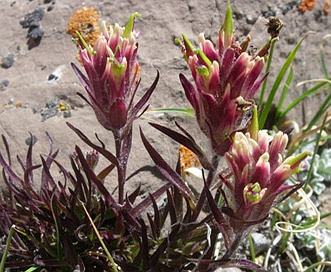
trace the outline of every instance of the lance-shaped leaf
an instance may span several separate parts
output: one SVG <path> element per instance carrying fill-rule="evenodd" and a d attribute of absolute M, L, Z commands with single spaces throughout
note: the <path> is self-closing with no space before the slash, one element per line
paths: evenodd
<path fill-rule="evenodd" d="M 78 155 L 79 160 L 82 165 L 84 170 L 89 177 L 93 183 L 98 189 L 103 196 L 105 197 L 108 202 L 108 204 L 111 204 L 116 203 L 114 199 L 109 192 L 102 182 L 99 179 L 93 171 L 89 166 L 81 150 L 77 145 L 75 148 L 75 149 Z"/>
<path fill-rule="evenodd" d="M 140 134 L 145 147 L 162 175 L 166 178 L 175 186 L 176 186 L 183 195 L 189 202 L 191 207 L 194 207 L 194 203 L 193 201 L 195 197 L 194 196 L 192 192 L 182 179 L 166 162 L 161 156 L 153 147 L 148 141 L 140 128 Z"/>
<path fill-rule="evenodd" d="M 141 111 L 144 106 L 145 106 L 151 95 L 154 91 L 157 85 L 159 78 L 159 71 L 157 71 L 157 74 L 155 79 L 153 83 L 145 93 L 142 97 L 133 108 L 132 112 L 132 116 L 133 118 L 137 118 L 145 112 L 147 108 L 145 108 L 138 116 L 139 111 Z"/>
<path fill-rule="evenodd" d="M 203 260 L 205 259 L 201 260 L 201 263 L 207 263 L 211 264 L 208 271 L 214 271 L 214 269 L 221 268 L 227 268 L 234 267 L 238 268 L 247 269 L 250 271 L 263 272 L 270 272 L 270 271 L 264 268 L 259 265 L 248 260 L 242 259 L 238 259 L 220 260 Z"/>
<path fill-rule="evenodd" d="M 82 139 L 85 143 L 91 147 L 96 150 L 107 158 L 110 162 L 116 166 L 118 166 L 118 161 L 116 157 L 110 152 L 106 150 L 102 145 L 102 147 L 94 144 L 95 143 L 92 143 L 84 133 L 69 123 L 67 121 L 67 125 Z"/>
<path fill-rule="evenodd" d="M 159 124 L 152 123 L 148 123 L 152 126 L 168 136 L 177 142 L 183 145 L 189 149 L 194 153 L 197 155 L 201 164 L 205 169 L 209 170 L 213 169 L 213 167 L 202 150 L 193 139 L 191 136 L 187 137 L 171 129 L 166 127 Z M 181 127 L 179 128 L 183 130 Z"/>
<path fill-rule="evenodd" d="M 211 193 L 207 185 L 205 183 L 205 190 L 208 202 L 212 213 L 216 221 L 216 223 L 219 229 L 222 234 L 226 248 L 229 249 L 231 245 L 233 237 L 233 232 L 231 229 L 231 227 L 224 217 L 223 213 L 219 210 Z"/>

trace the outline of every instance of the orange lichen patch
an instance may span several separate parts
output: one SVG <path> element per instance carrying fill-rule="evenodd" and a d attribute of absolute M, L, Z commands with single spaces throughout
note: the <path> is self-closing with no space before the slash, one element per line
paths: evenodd
<path fill-rule="evenodd" d="M 192 167 L 198 167 L 200 164 L 198 157 L 189 149 L 182 145 L 180 145 L 179 149 L 180 163 L 181 169 L 181 173 L 184 173 L 185 170 Z"/>
<path fill-rule="evenodd" d="M 311 10 L 315 7 L 316 3 L 316 0 L 303 0 L 300 5 L 299 7 L 299 11 L 304 12 L 307 10 Z"/>
<path fill-rule="evenodd" d="M 15 103 L 15 107 L 18 108 L 19 108 L 23 107 L 24 103 L 23 101 L 19 101 Z"/>
<path fill-rule="evenodd" d="M 326 15 L 328 15 L 330 11 L 331 0 L 330 2 L 330 0 L 326 0 L 324 4 L 323 13 Z"/>
<path fill-rule="evenodd" d="M 91 44 L 93 46 L 100 34 L 99 27 L 99 13 L 93 8 L 84 7 L 75 11 L 69 19 L 67 28 L 66 32 L 71 35 L 74 39 L 78 39 L 77 31 L 83 37 L 87 44 Z"/>

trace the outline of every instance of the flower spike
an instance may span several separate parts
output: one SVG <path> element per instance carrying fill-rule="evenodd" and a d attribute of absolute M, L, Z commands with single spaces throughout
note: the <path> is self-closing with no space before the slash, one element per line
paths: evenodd
<path fill-rule="evenodd" d="M 128 134 L 131 129 L 132 123 L 137 117 L 137 112 L 143 108 L 147 100 L 141 101 L 138 106 L 134 106 L 132 102 L 140 81 L 139 76 L 140 66 L 137 59 L 138 44 L 136 40 L 137 34 L 134 30 L 134 20 L 140 17 L 140 13 L 134 13 L 130 17 L 125 27 L 121 27 L 117 24 L 108 27 L 105 22 L 101 22 L 101 34 L 95 43 L 93 48 L 85 42 L 80 34 L 79 37 L 81 43 L 80 56 L 87 75 L 86 77 L 73 63 L 73 68 L 88 94 L 88 99 L 81 95 L 92 107 L 100 124 L 117 135 L 121 135 Z M 149 90 L 149 96 L 156 86 L 157 80 Z"/>
<path fill-rule="evenodd" d="M 195 85 L 194 87 L 184 75 L 180 75 L 180 80 L 185 91 L 186 97 L 190 102 L 195 111 L 197 120 L 201 130 L 209 139 L 213 151 L 216 155 L 223 156 L 229 148 L 231 144 L 231 136 L 237 131 L 241 131 L 245 132 L 250 121 L 254 108 L 254 104 L 251 100 L 257 91 L 265 77 L 259 78 L 264 66 L 264 59 L 259 56 L 251 56 L 246 51 L 250 38 L 248 38 L 242 43 L 235 41 L 232 17 L 232 10 L 229 2 L 224 22 L 220 30 L 217 44 L 214 46 L 212 42 L 204 37 L 204 34 L 200 34 L 198 38 L 199 48 L 195 48 L 185 35 L 182 36 L 182 48 L 185 59 L 189 66 Z"/>
<path fill-rule="evenodd" d="M 258 221 L 266 217 L 275 203 L 278 196 L 286 190 L 294 186 L 285 185 L 286 180 L 292 175 L 300 171 L 300 163 L 309 155 L 308 151 L 296 156 L 291 156 L 283 161 L 282 156 L 284 154 L 288 136 L 282 132 L 278 132 L 271 141 L 267 141 L 270 138 L 266 131 L 259 131 L 256 139 L 252 138 L 249 132 L 244 133 L 238 131 L 233 138 L 233 144 L 230 150 L 226 152 L 225 157 L 231 171 L 231 173 L 227 179 L 222 178 L 225 185 L 226 209 L 231 210 L 236 219 L 236 225 L 239 221 L 243 222 Z"/>

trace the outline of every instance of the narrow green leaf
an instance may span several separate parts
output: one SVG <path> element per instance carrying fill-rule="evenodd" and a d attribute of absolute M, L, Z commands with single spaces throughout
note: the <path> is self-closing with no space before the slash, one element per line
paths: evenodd
<path fill-rule="evenodd" d="M 321 82 L 310 89 L 295 99 L 287 106 L 285 110 L 278 114 L 277 121 L 279 121 L 293 108 L 299 103 L 307 97 L 321 90 L 320 88 L 328 83 L 329 83 L 329 81 L 321 79 Z"/>
<path fill-rule="evenodd" d="M 294 72 L 293 67 L 294 66 L 291 66 L 290 71 L 283 89 L 281 96 L 277 105 L 276 114 L 276 118 L 275 122 L 276 124 L 280 121 L 279 116 L 283 106 L 283 104 L 286 98 L 287 94 L 288 91 L 292 81 Z"/>
<path fill-rule="evenodd" d="M 323 44 L 323 41 L 326 40 L 326 39 L 331 37 L 331 34 L 327 34 L 329 35 L 325 35 L 322 39 L 322 41 L 320 45 L 320 53 L 321 57 L 322 71 L 324 72 L 325 78 L 328 78 L 329 76 L 328 70 L 325 59 L 325 52 Z"/>
<path fill-rule="evenodd" d="M 204 53 L 201 49 L 197 49 L 196 52 L 197 55 L 202 59 L 205 64 L 206 68 L 208 72 L 208 74 L 206 76 L 208 76 L 209 76 L 209 71 L 210 65 L 211 67 L 212 63 L 209 59 Z M 197 66 L 196 69 L 198 68 Z M 203 74 L 204 77 L 205 75 Z"/>
<path fill-rule="evenodd" d="M 117 266 L 109 251 L 104 242 L 99 232 L 92 219 L 85 206 L 83 202 L 79 200 L 90 222 L 97 236 L 100 243 L 106 254 L 108 259 L 112 265 L 113 268 L 115 272 L 118 272 Z"/>
<path fill-rule="evenodd" d="M 306 130 L 310 130 L 318 121 L 321 117 L 331 106 L 331 88 L 329 88 L 330 93 L 329 94 L 326 98 L 317 112 L 308 125 Z"/>
<path fill-rule="evenodd" d="M 187 37 L 183 34 L 182 36 L 184 45 L 185 47 L 185 51 L 186 51 L 184 55 L 184 56 L 187 62 L 188 56 L 189 56 L 193 55 L 195 50 L 194 46 L 192 44 Z"/>
<path fill-rule="evenodd" d="M 60 239 L 60 231 L 58 221 L 58 214 L 56 210 L 56 204 L 54 198 L 54 193 L 51 198 L 51 212 L 53 217 L 55 228 L 56 247 L 57 249 L 57 258 L 60 258 L 61 254 L 62 256 L 62 251 Z"/>
<path fill-rule="evenodd" d="M 225 48 L 229 46 L 231 42 L 231 40 L 233 36 L 233 31 L 234 33 L 233 26 L 232 9 L 230 3 L 230 1 L 228 1 L 228 6 L 224 22 L 222 28 L 224 32 L 224 40 Z"/>
<path fill-rule="evenodd" d="M 129 19 L 126 25 L 123 35 L 124 38 L 129 38 L 132 31 L 133 31 L 134 21 L 135 18 L 139 18 L 140 16 L 141 15 L 137 12 L 133 14 L 132 14 Z"/>
<path fill-rule="evenodd" d="M 267 74 L 269 73 L 272 61 L 274 49 L 274 45 L 275 43 L 278 39 L 275 38 L 270 41 L 270 47 L 268 56 L 267 61 L 265 73 Z M 258 104 L 261 108 L 264 100 L 264 96 L 267 85 L 268 79 L 268 77 L 267 77 L 263 80 L 262 84 L 261 91 L 259 98 L 259 100 Z"/>
<path fill-rule="evenodd" d="M 259 126 L 262 130 L 263 129 L 269 113 L 276 93 L 279 88 L 280 85 L 284 76 L 290 65 L 293 61 L 297 52 L 301 45 L 303 41 L 307 36 L 309 32 L 303 36 L 295 47 L 291 52 L 287 58 L 279 73 L 278 74 L 272 87 L 269 95 L 263 110 L 262 111 L 259 120 Z"/>
<path fill-rule="evenodd" d="M 319 144 L 322 134 L 322 132 L 325 126 L 327 119 L 328 115 L 326 115 L 324 119 L 320 130 L 316 138 L 316 142 L 313 155 L 310 163 L 310 167 L 307 176 L 307 181 L 304 186 L 303 189 L 305 189 L 309 184 L 313 174 L 314 168 L 314 164 L 317 153 L 318 152 Z"/>
<path fill-rule="evenodd" d="M 15 231 L 16 231 L 20 234 L 24 236 L 29 240 L 30 240 L 34 243 L 38 245 L 45 250 L 48 254 L 54 258 L 58 257 L 57 256 L 56 252 L 53 252 L 50 247 L 48 247 L 43 243 L 32 236 L 29 235 L 25 232 L 20 229 L 16 228 L 15 227 Z"/>
<path fill-rule="evenodd" d="M 191 117 L 195 117 L 195 114 L 194 109 L 190 108 L 154 108 L 156 109 L 152 109 L 145 112 L 148 113 L 170 113 L 179 114 L 183 114 L 187 115 Z"/>
<path fill-rule="evenodd" d="M 13 225 L 10 229 L 7 239 L 5 248 L 1 259 L 0 268 L 0 272 L 2 272 L 4 271 L 6 259 L 8 255 L 10 247 L 12 237 L 14 233 L 15 229 L 15 225 Z"/>
<path fill-rule="evenodd" d="M 33 267 L 31 267 L 24 272 L 32 272 L 40 268 L 41 267 L 35 266 Z M 1 271 L 1 270 L 0 269 L 0 271 Z"/>
<path fill-rule="evenodd" d="M 76 31 L 76 35 L 77 34 L 79 39 L 82 43 L 84 47 L 89 53 L 93 55 L 96 54 L 96 50 L 95 52 L 92 47 L 86 43 L 85 39 L 83 37 L 80 33 L 81 32 Z"/>
<path fill-rule="evenodd" d="M 201 67 L 196 67 L 196 71 L 202 76 L 205 77 L 209 77 L 209 71 L 207 67 L 203 66 Z"/>

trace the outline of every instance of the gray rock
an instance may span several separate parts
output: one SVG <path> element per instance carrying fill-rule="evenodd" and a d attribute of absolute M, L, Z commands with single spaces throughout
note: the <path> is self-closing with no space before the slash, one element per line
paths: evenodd
<path fill-rule="evenodd" d="M 257 255 L 268 250 L 268 249 L 271 245 L 271 241 L 263 234 L 259 233 L 252 233 L 251 236 L 253 241 L 255 253 Z"/>
<path fill-rule="evenodd" d="M 12 53 L 9 54 L 9 55 L 3 58 L 2 58 L 1 62 L 1 66 L 4 68 L 8 69 L 9 68 L 13 65 L 15 58 L 14 54 Z"/>

